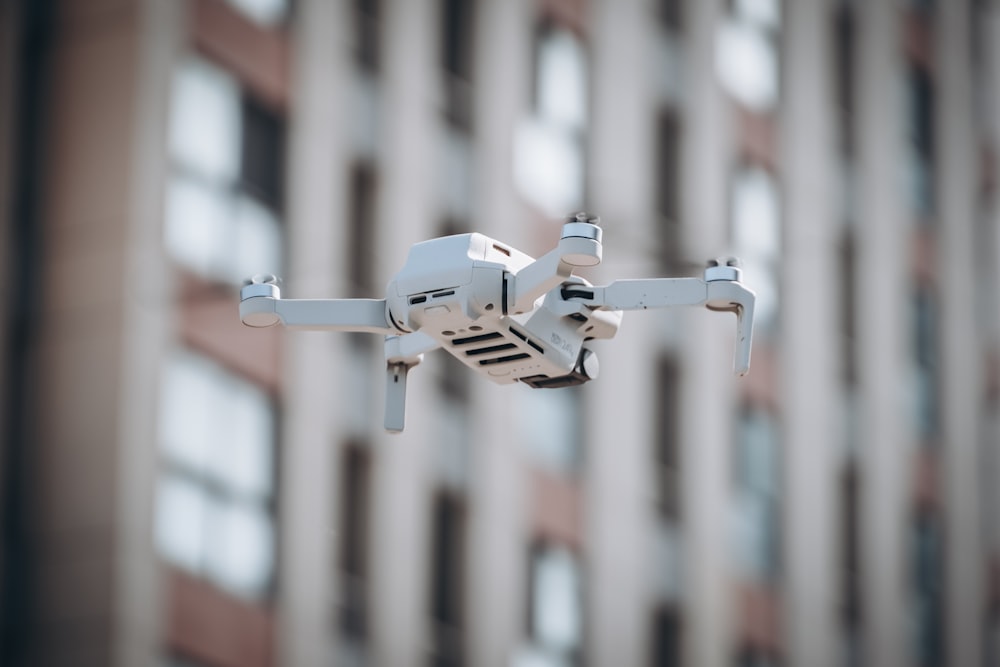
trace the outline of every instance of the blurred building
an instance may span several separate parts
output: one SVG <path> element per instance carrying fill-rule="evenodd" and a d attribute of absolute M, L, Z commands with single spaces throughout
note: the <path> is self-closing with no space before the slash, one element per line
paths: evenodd
<path fill-rule="evenodd" d="M 354 0 L 10 0 L 0 5 L 0 434 L 2 665 L 233 667 L 353 665 L 747 665 L 1000 665 L 1000 273 L 1000 97 L 1000 6 L 991 0 Z M 708 258 L 737 253 L 759 302 L 753 368 L 744 380 L 730 375 L 733 318 L 699 310 L 627 314 L 617 340 L 599 345 L 602 378 L 576 390 L 490 386 L 438 352 L 413 371 L 405 434 L 382 432 L 383 360 L 377 337 L 244 329 L 237 320 L 238 285 L 251 274 L 277 273 L 289 297 L 379 296 L 414 241 L 477 230 L 538 256 L 556 243 L 563 214 L 586 208 L 605 220 L 605 262 L 588 280 L 698 274 Z"/>

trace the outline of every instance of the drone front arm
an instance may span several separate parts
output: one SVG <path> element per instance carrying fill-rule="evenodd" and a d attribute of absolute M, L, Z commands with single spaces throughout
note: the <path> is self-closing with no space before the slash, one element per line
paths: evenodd
<path fill-rule="evenodd" d="M 513 279 L 512 299 L 508 304 L 508 311 L 514 314 L 522 313 L 533 309 L 536 300 L 565 282 L 577 268 L 595 266 L 601 262 L 602 256 L 601 230 L 596 223 L 597 219 L 582 212 L 563 225 L 561 238 L 557 247 L 517 272 Z"/>
<path fill-rule="evenodd" d="M 513 314 L 525 312 L 533 309 L 535 301 L 563 283 L 572 275 L 575 267 L 563 261 L 562 254 L 558 248 L 551 251 L 519 271 L 513 278 L 513 298 L 508 306 L 509 312 Z"/>
<path fill-rule="evenodd" d="M 697 278 L 664 278 L 658 279 L 620 280 L 603 287 L 593 287 L 572 285 L 563 289 L 565 298 L 578 300 L 591 307 L 610 310 L 641 310 L 666 307 L 704 305 L 714 311 L 733 312 L 737 317 L 737 330 L 734 354 L 734 372 L 742 376 L 749 370 L 752 344 L 752 330 L 755 295 L 736 280 L 704 280 Z"/>
<path fill-rule="evenodd" d="M 389 335 L 399 333 L 387 320 L 386 299 L 281 299 L 279 289 L 273 282 L 259 282 L 244 287 L 241 291 L 240 314 L 243 324 L 253 327 L 268 327 L 280 323 L 290 328 L 305 330 L 363 332 Z"/>

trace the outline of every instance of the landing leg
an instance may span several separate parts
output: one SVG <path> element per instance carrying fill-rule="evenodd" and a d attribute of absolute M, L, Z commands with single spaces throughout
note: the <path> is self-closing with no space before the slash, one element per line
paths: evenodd
<path fill-rule="evenodd" d="M 384 427 L 387 431 L 397 433 L 404 429 L 405 419 L 406 380 L 410 365 L 397 362 L 387 362 L 385 417 Z"/>

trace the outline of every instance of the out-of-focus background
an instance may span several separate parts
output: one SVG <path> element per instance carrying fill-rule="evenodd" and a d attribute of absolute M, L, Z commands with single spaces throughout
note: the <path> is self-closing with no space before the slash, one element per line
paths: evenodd
<path fill-rule="evenodd" d="M 984 666 L 1000 664 L 1000 233 L 1000 4 L 985 0 L 8 0 L 0 4 L 0 659 L 4 667 L 553 666 Z M 698 309 L 627 313 L 618 338 L 597 345 L 602 377 L 573 391 L 494 386 L 437 352 L 412 373 L 406 433 L 389 437 L 381 429 L 384 364 L 378 336 L 247 330 L 237 320 L 238 286 L 252 273 L 278 273 L 286 297 L 380 296 L 414 241 L 477 230 L 537 256 L 555 245 L 564 215 L 583 208 L 603 216 L 606 262 L 584 276 L 597 283 L 628 277 L 699 275 L 707 258 L 736 253 L 758 298 L 753 368 L 743 380 L 730 374 L 734 318 Z"/>

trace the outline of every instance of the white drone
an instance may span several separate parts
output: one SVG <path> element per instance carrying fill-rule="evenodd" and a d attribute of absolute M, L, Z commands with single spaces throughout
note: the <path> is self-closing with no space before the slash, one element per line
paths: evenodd
<path fill-rule="evenodd" d="M 587 346 L 588 340 L 614 338 L 622 321 L 622 311 L 702 304 L 712 310 L 737 314 L 734 372 L 742 376 L 749 370 L 755 294 L 740 283 L 741 273 L 734 259 L 710 261 L 702 277 L 617 280 L 606 286 L 595 286 L 573 273 L 578 268 L 598 265 L 602 258 L 601 232 L 597 218 L 581 212 L 565 222 L 557 248 L 537 259 L 477 232 L 443 237 L 414 244 L 402 270 L 389 282 L 384 299 L 282 299 L 274 276 L 258 276 L 241 289 L 240 318 L 249 327 L 267 327 L 280 323 L 293 329 L 376 333 L 385 335 L 385 356 L 387 368 L 385 430 L 399 433 L 404 427 L 406 379 L 409 370 L 421 362 L 424 354 L 441 347 L 469 367 L 500 385 L 521 382 L 535 388 L 557 388 L 578 385 L 598 377 L 598 360 Z"/>

